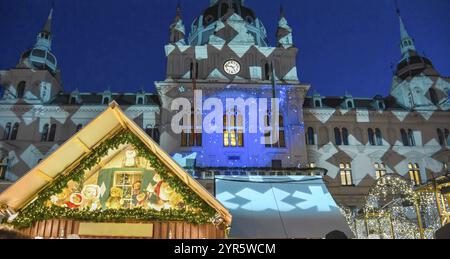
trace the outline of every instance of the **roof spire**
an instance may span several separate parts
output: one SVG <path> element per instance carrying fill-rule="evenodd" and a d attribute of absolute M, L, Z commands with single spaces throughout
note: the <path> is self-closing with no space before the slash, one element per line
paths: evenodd
<path fill-rule="evenodd" d="M 280 18 L 285 18 L 285 14 L 283 5 L 280 5 Z"/>
<path fill-rule="evenodd" d="M 176 12 L 175 21 L 183 20 L 182 19 L 181 5 L 179 1 L 178 1 L 176 9 Z"/>
<path fill-rule="evenodd" d="M 400 44 L 402 56 L 404 58 L 409 58 L 411 52 L 416 52 L 416 47 L 415 47 L 413 39 L 410 37 L 405 25 L 402 17 L 400 11 L 397 0 L 394 0 L 395 5 L 396 7 L 396 11 L 399 19 L 400 29 L 401 42 Z"/>
<path fill-rule="evenodd" d="M 41 31 L 44 32 L 51 33 L 52 18 L 53 14 L 53 7 L 52 7 L 49 14 L 48 18 L 44 26 Z"/>
<path fill-rule="evenodd" d="M 172 43 L 179 43 L 183 45 L 185 45 L 185 27 L 183 23 L 182 16 L 181 5 L 179 1 L 176 8 L 176 15 L 174 21 L 170 26 L 170 33 L 169 42 Z"/>

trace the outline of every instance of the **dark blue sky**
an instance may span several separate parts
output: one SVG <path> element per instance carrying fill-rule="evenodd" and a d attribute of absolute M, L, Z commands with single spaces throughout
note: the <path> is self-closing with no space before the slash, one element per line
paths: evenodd
<path fill-rule="evenodd" d="M 298 62 L 300 81 L 312 84 L 313 89 L 327 96 L 342 95 L 347 91 L 358 97 L 372 97 L 377 94 L 388 95 L 392 79 L 391 64 L 396 64 L 400 57 L 399 42 L 399 26 L 392 0 L 246 0 L 246 5 L 254 9 L 267 28 L 272 46 L 277 23 L 280 3 L 284 4 L 287 19 L 294 30 L 294 40 L 300 51 Z M 177 0 L 134 0 L 120 1 L 98 0 L 56 0 L 53 28 L 53 50 L 58 59 L 66 91 L 78 88 L 82 91 L 102 91 L 110 86 L 113 91 L 136 92 L 142 85 L 149 91 L 153 91 L 153 81 L 164 80 L 166 62 L 164 52 L 168 37 L 168 28 L 174 17 Z M 399 0 L 403 16 L 411 36 L 415 39 L 417 49 L 432 60 L 436 68 L 444 75 L 450 76 L 450 0 Z M 15 66 L 22 51 L 34 44 L 36 34 L 43 24 L 51 7 L 51 0 L 0 0 L 0 70 Z M 192 21 L 209 4 L 209 0 L 181 0 L 185 25 L 189 28 Z"/>

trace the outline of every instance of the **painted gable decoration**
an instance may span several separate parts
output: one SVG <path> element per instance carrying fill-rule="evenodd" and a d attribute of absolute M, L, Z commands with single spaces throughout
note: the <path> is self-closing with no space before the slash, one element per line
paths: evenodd
<path fill-rule="evenodd" d="M 183 221 L 195 224 L 211 223 L 219 218 L 226 224 L 230 223 L 231 217 L 227 210 L 209 193 L 177 164 L 131 120 L 121 110 L 114 101 L 109 108 L 16 183 L 0 195 L 0 203 L 5 204 L 19 211 L 18 217 L 11 223 L 17 228 L 26 228 L 36 222 L 48 219 L 63 219 L 99 222 L 126 222 L 131 220 L 148 221 Z M 84 150 L 78 159 L 65 152 L 78 153 L 77 145 Z M 32 202 L 28 203 L 31 196 L 35 197 Z M 60 171 L 58 167 L 70 169 Z M 119 124 L 114 126 L 113 119 Z M 57 173 L 51 173 L 55 168 Z M 113 130 L 106 130 L 110 126 Z"/>

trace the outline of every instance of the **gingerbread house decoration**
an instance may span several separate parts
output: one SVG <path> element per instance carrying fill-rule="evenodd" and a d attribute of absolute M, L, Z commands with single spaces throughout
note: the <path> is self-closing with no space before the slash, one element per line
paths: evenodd
<path fill-rule="evenodd" d="M 135 238 L 172 239 L 226 238 L 228 229 L 231 224 L 231 216 L 227 209 L 185 171 L 165 152 L 134 122 L 126 116 L 117 103 L 112 102 L 106 110 L 13 185 L 0 195 L 0 204 L 5 217 L 3 223 L 11 226 L 25 234 L 35 238 Z"/>

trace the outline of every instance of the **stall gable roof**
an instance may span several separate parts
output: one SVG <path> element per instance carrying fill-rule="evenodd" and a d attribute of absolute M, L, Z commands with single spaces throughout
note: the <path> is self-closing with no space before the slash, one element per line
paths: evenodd
<path fill-rule="evenodd" d="M 22 208 L 31 202 L 37 197 L 38 193 L 48 187 L 60 174 L 68 172 L 75 168 L 79 161 L 90 154 L 95 147 L 118 132 L 125 129 L 128 130 L 140 139 L 146 146 L 171 172 L 179 178 L 193 191 L 198 195 L 221 215 L 227 223 L 231 223 L 231 215 L 225 207 L 199 183 L 186 172 L 155 142 L 133 121 L 126 116 L 117 103 L 113 101 L 106 110 L 88 124 L 81 130 L 68 140 L 49 156 L 2 193 L 0 195 L 0 205 L 7 205 L 17 210 Z"/>

